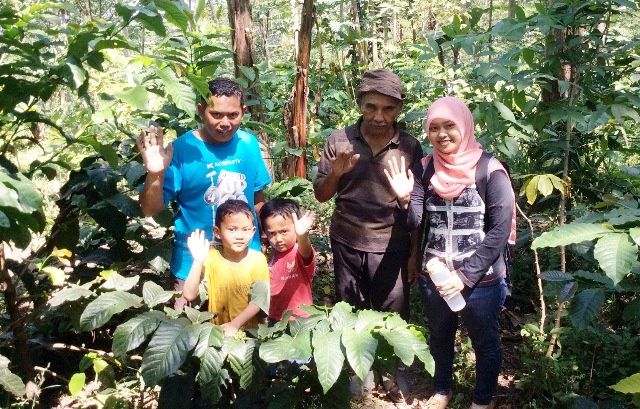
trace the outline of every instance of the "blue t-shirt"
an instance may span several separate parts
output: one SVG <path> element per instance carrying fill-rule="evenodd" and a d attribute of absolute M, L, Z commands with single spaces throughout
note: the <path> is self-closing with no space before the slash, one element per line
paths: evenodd
<path fill-rule="evenodd" d="M 164 200 L 167 205 L 173 200 L 177 202 L 179 210 L 174 220 L 174 231 L 175 235 L 171 265 L 171 270 L 176 277 L 186 280 L 192 263 L 192 258 L 186 243 L 188 235 L 196 229 L 204 230 L 209 240 L 213 240 L 212 229 L 217 208 L 223 202 L 230 199 L 244 200 L 254 210 L 254 192 L 262 190 L 271 183 L 271 178 L 262 157 L 257 137 L 239 129 L 229 142 L 222 144 L 207 143 L 196 137 L 192 131 L 187 132 L 172 143 L 174 150 L 171 163 L 165 174 L 163 189 Z M 249 247 L 261 251 L 257 217 L 254 212 L 254 221 L 256 232 Z"/>

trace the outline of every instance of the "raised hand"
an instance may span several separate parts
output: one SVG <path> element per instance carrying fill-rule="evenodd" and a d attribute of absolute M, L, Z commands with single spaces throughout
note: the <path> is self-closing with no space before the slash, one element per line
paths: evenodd
<path fill-rule="evenodd" d="M 173 148 L 171 143 L 168 144 L 166 151 L 165 151 L 163 143 L 163 132 L 161 127 L 157 128 L 151 125 L 148 136 L 144 130 L 141 130 L 141 136 L 136 140 L 136 144 L 141 154 L 145 167 L 150 174 L 158 174 L 164 172 L 170 165 L 173 153 Z"/>
<path fill-rule="evenodd" d="M 346 150 L 340 150 L 338 149 L 336 153 L 336 157 L 331 160 L 332 172 L 336 177 L 340 177 L 351 170 L 352 170 L 356 163 L 360 157 L 360 154 L 354 154 L 352 149 Z"/>
<path fill-rule="evenodd" d="M 314 212 L 308 210 L 298 219 L 296 212 L 292 213 L 292 216 L 294 224 L 295 231 L 298 236 L 302 236 L 302 235 L 306 234 L 313 224 L 315 220 L 315 216 Z"/>
<path fill-rule="evenodd" d="M 405 159 L 402 155 L 400 167 L 398 164 L 397 160 L 394 156 L 393 159 L 388 161 L 389 170 L 385 169 L 384 171 L 394 192 L 401 203 L 408 203 L 410 195 L 413 189 L 414 181 L 414 177 L 410 169 L 406 169 Z"/>
<path fill-rule="evenodd" d="M 189 235 L 187 239 L 187 245 L 193 258 L 195 262 L 203 263 L 207 256 L 209 252 L 210 246 L 209 240 L 207 240 L 203 230 L 197 229 Z"/>

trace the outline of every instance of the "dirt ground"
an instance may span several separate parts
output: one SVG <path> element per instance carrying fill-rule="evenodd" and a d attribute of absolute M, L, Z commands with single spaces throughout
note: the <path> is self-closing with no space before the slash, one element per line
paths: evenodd
<path fill-rule="evenodd" d="M 405 403 L 392 403 L 383 392 L 374 391 L 371 395 L 364 398 L 352 400 L 351 409 L 420 409 L 426 407 L 426 402 L 433 393 L 430 375 L 421 367 L 421 363 L 415 363 L 412 367 L 405 370 L 405 377 L 410 387 L 410 393 L 405 398 Z M 503 340 L 504 356 L 503 369 L 499 378 L 498 390 L 496 394 L 496 409 L 516 409 L 522 407 L 522 402 L 519 401 L 516 386 L 516 375 L 515 368 L 517 361 L 514 352 L 515 340 L 510 334 L 506 334 L 509 340 Z M 471 396 L 454 390 L 454 396 L 449 406 L 453 408 L 468 408 L 471 403 Z"/>

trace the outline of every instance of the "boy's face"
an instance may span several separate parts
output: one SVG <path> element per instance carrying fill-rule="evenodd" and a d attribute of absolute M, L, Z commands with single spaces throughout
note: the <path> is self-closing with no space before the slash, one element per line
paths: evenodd
<path fill-rule="evenodd" d="M 242 106 L 239 98 L 235 96 L 209 96 L 209 104 L 205 104 L 201 102 L 198 105 L 198 112 L 200 117 L 204 123 L 200 136 L 205 142 L 214 143 L 225 143 L 231 140 L 231 139 L 240 126 L 242 121 L 243 115 L 246 111 L 246 106 Z"/>
<path fill-rule="evenodd" d="M 214 235 L 222 241 L 223 251 L 228 251 L 232 253 L 243 253 L 248 246 L 255 232 L 255 227 L 251 218 L 247 215 L 243 213 L 236 213 L 227 215 L 223 218 L 220 226 L 214 226 Z"/>
<path fill-rule="evenodd" d="M 283 217 L 279 215 L 266 217 L 264 227 L 267 238 L 274 249 L 279 252 L 285 252 L 295 245 L 297 238 L 292 217 Z"/>

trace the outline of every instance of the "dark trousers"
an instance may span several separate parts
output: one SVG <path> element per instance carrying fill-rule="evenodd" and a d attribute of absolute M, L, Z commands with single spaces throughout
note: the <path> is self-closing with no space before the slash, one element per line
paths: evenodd
<path fill-rule="evenodd" d="M 496 391 L 498 378 L 501 368 L 503 356 L 499 333 L 499 321 L 501 312 L 506 296 L 506 284 L 504 280 L 488 286 L 478 286 L 469 294 L 463 290 L 467 305 L 459 312 L 452 312 L 431 281 L 420 279 L 419 285 L 430 335 L 429 340 L 430 351 L 435 361 L 434 387 L 438 393 L 447 394 L 452 387 L 455 337 L 458 325 L 459 315 L 467 329 L 476 357 L 476 381 L 473 393 L 473 401 L 477 404 L 489 404 Z"/>
<path fill-rule="evenodd" d="M 409 249 L 397 251 L 377 253 L 360 251 L 332 239 L 331 244 L 333 255 L 336 295 L 339 301 L 344 301 L 352 305 L 357 309 L 370 309 L 387 312 L 398 312 L 406 321 L 408 313 L 409 286 L 407 276 L 407 262 Z"/>

